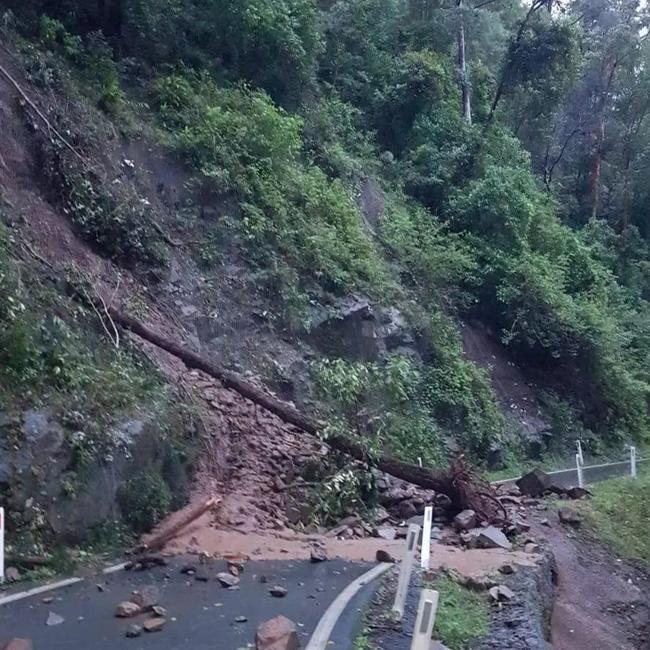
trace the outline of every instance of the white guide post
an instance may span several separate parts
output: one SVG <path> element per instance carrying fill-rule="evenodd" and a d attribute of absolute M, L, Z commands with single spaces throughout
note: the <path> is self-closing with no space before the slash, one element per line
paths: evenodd
<path fill-rule="evenodd" d="M 5 511 L 3 507 L 0 507 L 0 584 L 4 583 L 5 577 L 4 555 L 5 521 Z"/>
<path fill-rule="evenodd" d="M 583 452 L 580 439 L 576 441 L 578 455 L 580 459 L 580 464 L 584 466 L 584 459 Z"/>
<path fill-rule="evenodd" d="M 423 465 L 421 457 L 418 457 L 418 464 L 421 469 L 423 466 Z"/>
<path fill-rule="evenodd" d="M 421 568 L 427 570 L 429 569 L 430 565 L 431 531 L 432 527 L 433 506 L 427 506 L 424 512 L 423 531 L 422 535 L 421 556 Z"/>
<path fill-rule="evenodd" d="M 578 487 L 583 488 L 584 486 L 584 482 L 582 465 L 580 459 L 579 454 L 576 454 L 576 464 L 578 480 Z"/>
<path fill-rule="evenodd" d="M 413 564 L 420 528 L 417 524 L 411 524 L 409 527 L 406 540 L 406 546 L 403 558 L 401 563 L 395 600 L 392 610 L 400 621 L 404 613 L 404 608 L 412 571 Z"/>
<path fill-rule="evenodd" d="M 431 638 L 436 616 L 438 604 L 438 592 L 434 590 L 423 589 L 421 593 L 411 646 L 411 650 L 429 650 L 431 643 Z"/>
<path fill-rule="evenodd" d="M 632 478 L 636 478 L 637 476 L 636 448 L 635 446 L 630 446 L 630 474 Z"/>

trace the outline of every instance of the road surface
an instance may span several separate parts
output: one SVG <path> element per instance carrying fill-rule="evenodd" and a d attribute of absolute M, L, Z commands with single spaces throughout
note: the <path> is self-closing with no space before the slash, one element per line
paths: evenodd
<path fill-rule="evenodd" d="M 184 560 L 178 557 L 167 566 L 141 572 L 119 572 L 47 594 L 0 606 L 0 643 L 14 637 L 33 639 L 34 650 L 145 650 L 151 648 L 170 650 L 236 650 L 254 646 L 255 631 L 259 623 L 280 614 L 285 615 L 298 625 L 301 639 L 305 643 L 328 606 L 349 583 L 370 568 L 368 564 L 344 562 L 337 560 L 315 564 L 305 561 L 253 561 L 246 563 L 238 591 L 222 588 L 214 576 L 227 568 L 225 562 L 216 561 L 210 565 L 208 582 L 201 582 L 179 572 Z M 126 639 L 125 632 L 129 624 L 142 622 L 148 615 L 129 619 L 114 618 L 115 605 L 129 597 L 133 590 L 154 583 L 160 590 L 160 604 L 169 612 L 163 631 Z M 350 650 L 359 624 L 358 612 L 369 598 L 375 585 L 369 585 L 362 590 L 337 624 L 332 637 L 331 650 Z M 276 584 L 286 587 L 288 594 L 283 598 L 271 597 L 268 590 Z M 45 625 L 50 611 L 63 617 L 65 622 L 55 626 Z M 237 623 L 234 619 L 243 615 L 247 622 Z M 47 596 L 55 598 L 52 602 L 42 602 Z M 99 579 L 103 592 L 96 586 Z"/>

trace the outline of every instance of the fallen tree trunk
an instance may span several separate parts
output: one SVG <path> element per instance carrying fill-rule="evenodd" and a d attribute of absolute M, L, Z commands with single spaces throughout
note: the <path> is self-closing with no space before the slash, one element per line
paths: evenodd
<path fill-rule="evenodd" d="M 493 497 L 491 487 L 466 469 L 464 462 L 453 464 L 450 472 L 436 472 L 407 463 L 386 454 L 371 457 L 362 445 L 344 436 L 329 436 L 326 441 L 331 447 L 360 461 L 376 467 L 387 474 L 423 488 L 446 494 L 451 500 L 455 510 L 470 508 L 474 510 L 479 518 L 488 521 L 498 520 L 505 513 L 497 500 Z M 159 334 L 132 317 L 109 306 L 108 311 L 113 321 L 145 340 L 166 351 L 184 362 L 187 367 L 200 370 L 220 381 L 224 387 L 231 389 L 274 414 L 287 423 L 294 425 L 306 433 L 317 435 L 324 425 L 299 412 L 296 408 L 246 381 L 242 377 L 203 357 Z"/>
<path fill-rule="evenodd" d="M 197 519 L 209 510 L 213 509 L 220 503 L 220 499 L 213 497 L 200 504 L 188 512 L 180 519 L 165 530 L 157 534 L 150 537 L 137 549 L 136 553 L 150 553 L 154 551 L 158 551 L 164 547 L 166 543 L 178 535 L 179 532 Z"/>

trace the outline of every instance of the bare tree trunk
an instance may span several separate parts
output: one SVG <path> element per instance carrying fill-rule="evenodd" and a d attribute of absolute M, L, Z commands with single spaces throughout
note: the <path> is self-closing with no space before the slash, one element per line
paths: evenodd
<path fill-rule="evenodd" d="M 468 75 L 466 57 L 466 45 L 463 10 L 463 0 L 458 0 L 459 17 L 460 21 L 458 40 L 458 61 L 461 87 L 462 97 L 462 112 L 465 122 L 472 125 L 471 90 L 470 81 Z"/>

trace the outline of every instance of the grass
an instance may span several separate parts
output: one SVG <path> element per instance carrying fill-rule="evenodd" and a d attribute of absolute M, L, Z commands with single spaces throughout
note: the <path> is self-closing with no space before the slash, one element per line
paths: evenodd
<path fill-rule="evenodd" d="M 370 650 L 370 643 L 367 629 L 364 628 L 357 636 L 354 641 L 353 650 Z"/>
<path fill-rule="evenodd" d="M 650 568 L 650 493 L 650 471 L 643 471 L 635 480 L 629 477 L 613 479 L 592 486 L 593 498 L 580 505 L 598 537 L 611 547 L 614 552 L 621 557 L 638 562 Z"/>
<path fill-rule="evenodd" d="M 488 603 L 481 595 L 471 591 L 455 582 L 446 576 L 437 578 L 432 587 L 439 591 L 439 602 L 434 631 L 434 637 L 438 639 L 452 650 L 463 650 L 468 647 L 471 640 L 485 636 L 489 632 L 490 612 Z"/>

